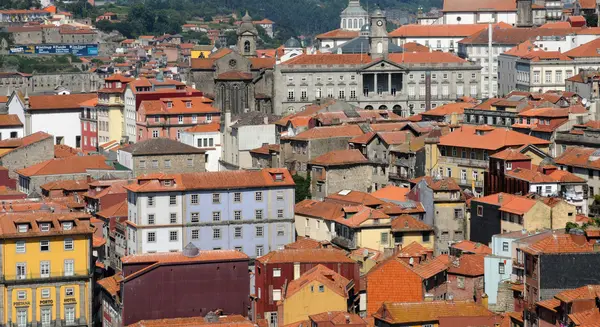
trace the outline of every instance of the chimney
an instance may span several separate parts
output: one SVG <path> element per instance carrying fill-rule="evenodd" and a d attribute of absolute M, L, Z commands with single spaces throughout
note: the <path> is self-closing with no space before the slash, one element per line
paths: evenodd
<path fill-rule="evenodd" d="M 503 195 L 501 192 L 498 196 L 498 201 L 501 205 L 503 202 Z"/>
<path fill-rule="evenodd" d="M 349 315 L 345 315 L 346 324 L 350 324 L 350 320 L 351 322 L 350 317 Z"/>

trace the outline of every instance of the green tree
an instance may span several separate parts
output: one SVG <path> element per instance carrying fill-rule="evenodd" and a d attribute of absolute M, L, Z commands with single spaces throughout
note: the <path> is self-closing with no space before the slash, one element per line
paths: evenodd
<path fill-rule="evenodd" d="M 126 61 L 124 57 L 118 57 L 114 59 L 113 62 L 116 63 L 125 63 L 125 61 Z"/>
<path fill-rule="evenodd" d="M 227 46 L 236 45 L 237 43 L 237 32 L 235 31 L 229 31 L 225 33 L 226 38 Z"/>
<path fill-rule="evenodd" d="M 305 178 L 296 174 L 292 176 L 295 183 L 296 184 L 295 189 L 295 202 L 298 203 L 306 199 L 311 199 L 311 181 L 310 174 Z"/>
<path fill-rule="evenodd" d="M 586 13 L 584 16 L 586 20 L 586 25 L 591 27 L 595 27 L 598 26 L 598 15 L 594 13 Z"/>
<path fill-rule="evenodd" d="M 573 229 L 579 228 L 579 225 L 573 222 L 567 222 L 565 228 L 565 230 L 568 234 L 570 230 Z"/>

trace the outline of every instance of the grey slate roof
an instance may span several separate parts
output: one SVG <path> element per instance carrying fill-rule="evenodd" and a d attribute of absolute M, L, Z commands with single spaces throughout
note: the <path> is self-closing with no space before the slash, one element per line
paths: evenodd
<path fill-rule="evenodd" d="M 166 138 L 152 138 L 147 140 L 132 144 L 119 150 L 130 153 L 134 156 L 150 155 L 189 154 L 200 154 L 205 153 L 205 151 L 189 145 L 173 140 Z"/>
<path fill-rule="evenodd" d="M 367 54 L 369 53 L 370 45 L 369 37 L 362 35 L 342 44 L 331 49 L 331 54 L 361 54 L 359 53 Z M 388 53 L 402 53 L 403 49 L 389 40 L 388 45 Z"/>
<path fill-rule="evenodd" d="M 252 112 L 249 112 L 239 115 L 232 117 L 232 122 L 236 122 L 231 126 L 234 128 L 244 126 L 261 125 L 265 125 L 265 117 L 268 123 L 268 124 L 272 124 L 282 118 L 281 116 L 255 111 Z"/>

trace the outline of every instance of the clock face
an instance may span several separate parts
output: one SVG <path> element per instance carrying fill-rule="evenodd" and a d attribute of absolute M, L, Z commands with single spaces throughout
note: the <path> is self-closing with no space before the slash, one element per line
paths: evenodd
<path fill-rule="evenodd" d="M 384 25 L 383 24 L 383 21 L 379 20 L 378 22 L 377 20 L 377 25 L 380 26 Z"/>

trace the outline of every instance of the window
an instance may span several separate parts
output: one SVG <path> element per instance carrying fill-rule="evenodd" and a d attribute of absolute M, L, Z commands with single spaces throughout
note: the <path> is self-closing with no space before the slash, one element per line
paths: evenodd
<path fill-rule="evenodd" d="M 42 289 L 41 290 L 41 297 L 42 299 L 46 299 L 50 298 L 50 291 L 52 291 L 48 288 L 44 288 Z"/>
<path fill-rule="evenodd" d="M 44 240 L 40 241 L 40 251 L 42 252 L 46 252 L 50 250 L 50 242 L 47 240 Z"/>
<path fill-rule="evenodd" d="M 191 204 L 193 204 L 197 205 L 199 202 L 199 195 L 195 194 L 193 195 L 191 195 Z"/>
<path fill-rule="evenodd" d="M 17 300 L 23 301 L 27 299 L 27 295 L 26 291 L 22 290 L 24 291 L 17 291 Z"/>
<path fill-rule="evenodd" d="M 238 203 L 241 202 L 241 193 L 239 192 L 235 192 L 234 195 L 234 202 Z"/>
<path fill-rule="evenodd" d="M 264 247 L 262 245 L 258 245 L 257 247 L 256 245 L 255 251 L 256 257 L 259 257 L 263 255 L 264 251 Z"/>
<path fill-rule="evenodd" d="M 46 278 L 50 277 L 50 262 L 48 261 L 41 261 L 40 264 L 40 273 L 41 277 Z"/>
<path fill-rule="evenodd" d="M 178 115 L 178 122 L 179 124 L 183 124 L 184 119 L 183 115 Z"/>
<path fill-rule="evenodd" d="M 25 279 L 27 274 L 26 263 L 17 263 L 16 266 L 16 271 L 17 279 Z"/>
<path fill-rule="evenodd" d="M 243 252 L 243 248 L 240 246 L 235 246 L 234 249 L 235 250 L 239 252 Z"/>
<path fill-rule="evenodd" d="M 460 289 L 464 289 L 465 287 L 465 277 L 463 276 L 457 276 L 457 287 Z"/>
<path fill-rule="evenodd" d="M 25 253 L 26 251 L 26 245 L 25 241 L 17 241 L 16 244 L 16 253 Z"/>
<path fill-rule="evenodd" d="M 174 242 L 178 240 L 178 231 L 170 231 L 169 234 L 169 241 Z"/>
<path fill-rule="evenodd" d="M 219 222 L 221 219 L 220 212 L 216 211 L 214 212 L 212 212 L 212 218 L 214 222 Z"/>
<path fill-rule="evenodd" d="M 454 218 L 457 219 L 462 219 L 463 217 L 463 210 L 461 209 L 454 209 Z"/>
<path fill-rule="evenodd" d="M 74 274 L 74 260 L 69 259 L 64 261 L 64 276 L 73 276 Z"/>
<path fill-rule="evenodd" d="M 477 216 L 482 217 L 483 215 L 483 207 L 479 205 L 477 207 Z"/>
<path fill-rule="evenodd" d="M 273 292 L 272 297 L 273 301 L 280 301 L 281 299 L 281 289 L 273 289 Z"/>
<path fill-rule="evenodd" d="M 177 200 L 176 196 L 171 195 L 169 198 L 169 204 L 171 205 L 175 205 L 177 204 Z"/>
<path fill-rule="evenodd" d="M 165 168 L 171 168 L 171 161 L 172 160 L 168 159 L 164 161 Z"/>
<path fill-rule="evenodd" d="M 221 237 L 221 229 L 216 228 L 214 229 L 213 230 L 213 239 L 220 239 Z"/>
<path fill-rule="evenodd" d="M 235 227 L 234 230 L 234 238 L 242 238 L 242 234 L 243 230 L 242 227 Z"/>
<path fill-rule="evenodd" d="M 188 158 L 187 161 L 187 167 L 193 167 L 193 158 Z M 212 142 L 212 139 L 211 140 Z"/>
<path fill-rule="evenodd" d="M 273 277 L 281 277 L 281 268 L 274 268 L 273 271 Z"/>
<path fill-rule="evenodd" d="M 177 222 L 177 214 L 175 213 L 171 213 L 170 216 L 170 223 L 172 224 L 176 224 Z"/>
<path fill-rule="evenodd" d="M 558 83 L 563 83 L 564 81 L 562 75 L 562 71 L 556 71 L 555 74 L 555 82 Z"/>
<path fill-rule="evenodd" d="M 428 232 L 424 232 L 422 235 L 422 242 L 430 242 L 430 233 Z"/>
<path fill-rule="evenodd" d="M 155 223 L 155 215 L 153 214 L 149 214 L 148 217 L 148 225 L 154 225 Z"/>
<path fill-rule="evenodd" d="M 68 306 L 70 307 L 65 307 L 65 320 L 67 325 L 73 325 L 75 322 L 75 307 L 73 306 Z"/>
<path fill-rule="evenodd" d="M 508 242 L 503 242 L 503 243 L 502 247 L 504 252 L 506 252 L 510 249 L 509 248 Z"/>
<path fill-rule="evenodd" d="M 40 230 L 43 232 L 48 232 L 50 229 L 50 224 L 48 223 L 44 223 L 40 224 Z"/>
<path fill-rule="evenodd" d="M 380 236 L 381 238 L 381 244 L 384 245 L 388 244 L 388 238 L 389 234 L 386 232 L 382 232 Z"/>
<path fill-rule="evenodd" d="M 277 216 L 278 218 L 282 218 L 284 217 L 284 213 L 283 209 L 278 209 L 277 212 Z"/>
<path fill-rule="evenodd" d="M 319 291 L 319 292 L 323 293 L 324 291 L 324 285 L 319 285 L 318 289 Z"/>
<path fill-rule="evenodd" d="M 552 72 L 550 71 L 546 71 L 545 74 L 545 82 L 547 83 L 551 83 L 552 81 Z"/>
<path fill-rule="evenodd" d="M 74 244 L 73 239 L 69 238 L 68 238 L 64 240 L 64 250 L 73 250 L 74 248 Z"/>
<path fill-rule="evenodd" d="M 200 239 L 199 238 L 199 230 L 195 229 L 196 230 L 192 230 L 191 234 L 191 238 L 194 240 Z"/>
<path fill-rule="evenodd" d="M 152 196 L 148 196 L 148 206 L 153 206 L 154 204 L 154 197 Z"/>
<path fill-rule="evenodd" d="M 258 237 L 263 237 L 263 227 L 261 226 L 256 226 L 255 229 L 255 236 Z"/>
<path fill-rule="evenodd" d="M 50 307 L 42 307 L 41 310 L 41 323 L 42 327 L 47 327 L 51 326 L 52 316 L 52 308 Z"/>
<path fill-rule="evenodd" d="M 191 222 L 195 223 L 199 222 L 199 213 L 197 212 L 192 212 L 191 215 Z"/>
<path fill-rule="evenodd" d="M 62 223 L 63 229 L 64 230 L 71 230 L 73 225 L 73 222 L 64 222 Z"/>
<path fill-rule="evenodd" d="M 158 160 L 152 160 L 152 168 L 158 168 Z"/>
<path fill-rule="evenodd" d="M 217 204 L 220 203 L 220 194 L 216 193 L 212 195 L 212 200 L 213 204 Z"/>
<path fill-rule="evenodd" d="M 148 232 L 147 235 L 147 242 L 151 243 L 156 242 L 156 233 L 154 232 Z"/>
<path fill-rule="evenodd" d="M 502 275 L 505 274 L 505 264 L 501 262 L 500 262 L 498 267 L 499 269 L 498 271 L 500 272 L 498 273 Z"/>
<path fill-rule="evenodd" d="M 159 137 L 159 133 L 158 130 L 153 130 L 152 132 L 152 136 L 153 138 L 157 138 Z"/>
<path fill-rule="evenodd" d="M 263 218 L 263 211 L 262 209 L 259 209 L 255 210 L 255 219 L 260 220 L 264 219 Z"/>
<path fill-rule="evenodd" d="M 262 196 L 262 192 L 259 191 L 255 193 L 255 200 L 258 201 L 262 201 L 263 197 Z"/>
<path fill-rule="evenodd" d="M 280 237 L 285 236 L 285 229 L 282 227 L 278 227 L 277 230 L 277 236 Z"/>
<path fill-rule="evenodd" d="M 17 327 L 27 327 L 27 320 L 28 322 L 27 313 L 28 309 L 26 308 L 22 309 L 17 309 Z"/>
<path fill-rule="evenodd" d="M 534 71 L 533 74 L 533 83 L 535 84 L 539 84 L 540 82 L 540 72 L 538 71 Z"/>

